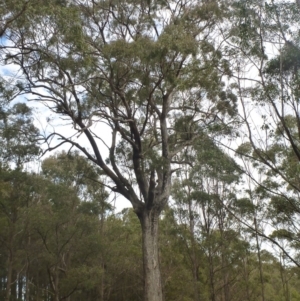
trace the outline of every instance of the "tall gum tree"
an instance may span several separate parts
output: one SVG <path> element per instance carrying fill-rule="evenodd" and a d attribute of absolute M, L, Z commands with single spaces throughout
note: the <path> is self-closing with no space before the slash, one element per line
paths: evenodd
<path fill-rule="evenodd" d="M 237 148 L 237 152 L 244 161 L 245 172 L 249 177 L 253 190 L 252 201 L 247 203 L 251 205 L 254 195 L 258 196 L 260 204 L 264 202 L 268 208 L 268 224 L 273 226 L 274 233 L 269 236 L 270 228 L 264 227 L 261 231 L 257 225 L 258 221 L 255 216 L 253 226 L 249 225 L 252 230 L 275 244 L 294 265 L 300 266 L 299 258 L 281 243 L 283 237 L 292 246 L 297 246 L 299 223 L 299 185 L 298 168 L 300 160 L 299 137 L 300 137 L 299 86 L 300 39 L 299 32 L 299 6 L 296 1 L 283 1 L 279 0 L 265 1 L 254 1 L 235 1 L 236 15 L 232 20 L 233 28 L 230 49 L 235 61 L 232 68 L 236 82 L 237 93 L 241 106 L 241 117 L 245 126 L 241 132 L 243 143 Z"/>
<path fill-rule="evenodd" d="M 17 85 L 21 93 L 27 94 L 46 105 L 57 116 L 70 121 L 76 134 L 67 136 L 55 130 L 45 138 L 50 151 L 66 143 L 76 147 L 101 169 L 110 181 L 108 188 L 129 200 L 141 223 L 143 241 L 144 287 L 145 301 L 163 301 L 158 249 L 158 223 L 160 214 L 167 203 L 170 193 L 173 164 L 184 164 L 176 155 L 200 137 L 210 127 L 221 128 L 233 117 L 235 99 L 222 81 L 222 76 L 230 74 L 227 61 L 222 56 L 221 36 L 217 32 L 226 8 L 220 1 L 187 1 L 183 0 L 165 1 L 74 1 L 42 1 L 29 16 L 21 15 L 20 20 L 21 27 L 11 28 L 6 35 L 10 45 L 2 49 L 6 64 L 16 64 L 23 73 Z M 87 142 L 82 143 L 78 138 L 85 135 Z M 104 153 L 109 153 L 108 158 L 104 158 Z M 111 133 L 110 139 L 104 138 Z M 104 131 L 100 124 L 105 124 Z M 56 145 L 50 142 L 59 141 Z"/>

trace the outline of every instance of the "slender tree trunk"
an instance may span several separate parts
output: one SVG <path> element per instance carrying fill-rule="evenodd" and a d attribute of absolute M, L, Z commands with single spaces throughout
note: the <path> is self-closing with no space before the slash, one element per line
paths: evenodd
<path fill-rule="evenodd" d="M 21 276 L 19 276 L 18 281 L 18 300 L 23 300 L 23 277 Z"/>
<path fill-rule="evenodd" d="M 105 269 L 104 258 L 102 254 L 101 256 L 101 263 L 102 271 L 100 283 L 99 292 L 99 301 L 104 301 L 104 294 L 105 276 Z M 104 237 L 104 214 L 105 210 L 102 203 L 101 215 L 100 222 L 100 232 L 102 237 Z"/>
<path fill-rule="evenodd" d="M 29 269 L 27 265 L 26 275 L 25 284 L 25 297 L 24 301 L 29 301 Z M 36 300 L 39 301 L 39 283 L 37 286 L 37 295 Z"/>
<path fill-rule="evenodd" d="M 102 263 L 101 262 L 102 269 L 102 273 L 100 282 L 99 295 L 99 299 L 100 301 L 104 301 L 104 284 L 105 270 L 104 266 L 105 266 L 103 262 L 103 258 L 101 259 Z"/>
<path fill-rule="evenodd" d="M 54 300 L 56 301 L 60 301 L 59 294 L 59 290 L 58 286 L 59 282 L 58 273 L 57 266 L 55 269 L 55 296 Z"/>
<path fill-rule="evenodd" d="M 222 271 L 223 285 L 224 301 L 230 301 L 229 291 L 228 278 L 228 274 L 226 270 L 227 262 L 227 261 L 224 254 L 224 249 L 222 245 L 222 254 L 221 258 L 222 262 Z"/>
<path fill-rule="evenodd" d="M 17 298 L 17 274 L 15 270 L 13 268 L 12 275 L 11 291 L 11 300 L 16 300 Z"/>
<path fill-rule="evenodd" d="M 204 219 L 204 224 L 206 232 L 206 238 L 209 242 L 208 247 L 208 257 L 209 277 L 209 285 L 210 301 L 216 301 L 215 284 L 215 279 L 213 254 L 212 245 L 210 239 L 211 241 L 211 233 L 210 229 L 211 225 L 211 219 L 208 211 L 206 214 L 206 210 L 204 205 L 202 205 L 202 211 Z"/>
<path fill-rule="evenodd" d="M 139 217 L 141 224 L 142 228 L 143 248 L 143 255 L 144 277 L 144 301 L 163 301 L 161 278 L 159 257 L 158 242 L 158 233 L 159 213 L 153 208 L 149 210 L 145 208 L 142 213 Z"/>
<path fill-rule="evenodd" d="M 194 284 L 193 282 L 194 290 L 194 300 L 196 301 L 200 301 L 200 294 L 198 284 L 199 286 L 199 277 L 198 273 L 199 275 L 198 266 L 197 268 L 196 263 L 194 263 L 193 266 L 193 280 Z"/>
<path fill-rule="evenodd" d="M 190 199 L 188 204 L 189 212 L 189 228 L 191 237 L 192 259 L 192 265 L 193 279 L 194 297 L 194 301 L 200 301 L 199 282 L 199 268 L 197 255 L 195 238 L 194 231 L 194 216 L 192 210 L 192 203 Z"/>
<path fill-rule="evenodd" d="M 210 293 L 210 301 L 214 301 L 216 300 L 215 295 L 215 290 L 214 273 L 214 267 L 213 260 L 211 252 L 211 250 L 209 250 L 209 275 Z"/>
<path fill-rule="evenodd" d="M 223 295 L 222 300 L 226 301 L 230 301 L 229 290 L 228 279 L 228 275 L 227 266 L 228 264 L 226 256 L 226 249 L 225 242 L 226 238 L 224 235 L 225 223 L 224 218 L 223 211 L 224 210 L 220 209 L 218 215 L 218 220 L 219 228 L 221 239 L 221 271 L 222 275 L 223 287 L 222 292 L 223 290 Z M 218 195 L 218 186 L 216 186 L 216 192 Z"/>
<path fill-rule="evenodd" d="M 289 301 L 290 299 L 289 293 L 288 280 L 286 278 L 286 273 L 285 268 L 284 259 L 281 253 L 280 256 L 280 272 L 282 284 L 283 290 L 285 301 Z"/>
<path fill-rule="evenodd" d="M 12 277 L 13 267 L 13 256 L 11 251 L 10 250 L 9 256 L 7 262 L 7 274 L 6 291 L 6 296 L 5 301 L 9 301 L 10 300 L 11 292 Z"/>
<path fill-rule="evenodd" d="M 246 288 L 246 292 L 247 300 L 250 301 L 249 283 L 249 279 L 248 264 L 248 257 L 246 254 L 246 256 L 243 260 L 244 264 L 243 269 L 244 267 L 244 277 Z"/>
<path fill-rule="evenodd" d="M 53 294 L 53 301 L 58 301 L 60 300 L 59 295 L 59 278 L 57 266 L 55 266 L 52 272 L 51 268 L 48 269 L 48 273 L 51 287 Z"/>
<path fill-rule="evenodd" d="M 259 264 L 259 270 L 261 286 L 262 301 L 265 301 L 264 282 L 263 273 L 261 257 L 261 252 L 258 237 L 258 229 L 256 217 L 254 217 L 255 235 L 256 239 L 257 253 Z"/>
<path fill-rule="evenodd" d="M 24 284 L 25 286 L 24 301 L 29 301 L 29 271 L 30 259 L 28 253 L 27 256 L 26 268 L 25 277 L 25 282 Z M 36 288 L 37 295 L 36 297 L 36 301 L 39 301 L 39 283 L 38 281 Z M 30 246 L 30 241 L 31 243 L 30 235 L 28 238 L 28 246 Z"/>

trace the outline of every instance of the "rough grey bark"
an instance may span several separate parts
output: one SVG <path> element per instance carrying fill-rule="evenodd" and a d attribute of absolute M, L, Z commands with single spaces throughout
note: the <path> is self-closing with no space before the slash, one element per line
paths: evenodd
<path fill-rule="evenodd" d="M 154 208 L 149 210 L 145 209 L 139 217 L 142 228 L 143 248 L 143 254 L 144 276 L 144 301 L 163 301 L 162 287 L 161 280 L 160 264 L 159 260 L 158 237 L 159 212 Z"/>

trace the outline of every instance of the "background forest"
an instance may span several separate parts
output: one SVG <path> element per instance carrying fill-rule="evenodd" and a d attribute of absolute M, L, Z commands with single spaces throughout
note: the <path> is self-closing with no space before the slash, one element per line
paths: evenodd
<path fill-rule="evenodd" d="M 0 0 L 0 49 L 1 59 L 0 104 L 0 300 L 9 301 L 164 301 L 300 301 L 300 110 L 300 3 L 280 0 L 225 0 L 221 1 L 179 0 L 127 1 L 95 0 Z M 119 211 L 117 205 L 121 203 L 132 207 Z"/>
<path fill-rule="evenodd" d="M 98 182 L 102 174 L 76 153 L 60 152 L 43 160 L 40 174 L 27 173 L 19 169 L 9 169 L 3 165 L 1 169 L 1 206 L 0 257 L 1 300 L 125 300 L 143 300 L 143 276 L 142 265 L 141 234 L 139 222 L 132 209 L 125 209 L 117 214 L 108 202 L 107 193 Z M 289 262 L 284 254 L 278 250 L 268 251 L 262 247 L 262 240 L 256 233 L 236 220 L 221 204 L 231 202 L 234 197 L 234 191 L 207 192 L 208 187 L 201 189 L 194 183 L 184 182 L 174 186 L 174 201 L 171 208 L 166 208 L 161 219 L 159 245 L 162 268 L 163 290 L 167 300 L 300 300 L 300 289 L 299 268 Z M 235 210 L 239 218 L 244 218 L 242 211 L 250 210 L 245 206 Z M 217 165 L 226 164 L 224 158 Z M 224 179 L 224 185 L 233 180 Z M 198 192 L 190 193 L 196 186 Z M 206 155 L 211 156 L 210 150 Z M 203 181 L 209 180 L 204 176 Z M 231 170 L 232 166 L 226 167 Z"/>

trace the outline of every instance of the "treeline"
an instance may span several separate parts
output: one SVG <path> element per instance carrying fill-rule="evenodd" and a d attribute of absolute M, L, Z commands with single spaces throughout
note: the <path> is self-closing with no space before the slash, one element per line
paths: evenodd
<path fill-rule="evenodd" d="M 68 153 L 62 152 L 43 160 L 40 174 L 29 173 L 18 169 L 11 169 L 3 164 L 0 171 L 0 274 L 1 300 L 52 301 L 67 300 L 72 301 L 93 300 L 143 300 L 143 273 L 140 224 L 132 209 L 125 209 L 119 213 L 115 212 L 101 183 L 101 173 L 77 153 Z M 178 181 L 174 188 L 174 206 L 165 210 L 161 219 L 159 247 L 163 279 L 163 288 L 166 300 L 222 300 L 226 301 L 243 300 L 300 300 L 300 288 L 299 269 L 284 264 L 283 257 L 279 258 L 268 251 L 261 248 L 261 242 L 256 245 L 255 233 L 243 228 L 225 209 L 226 193 L 219 190 L 218 199 L 216 192 L 209 194 L 203 187 L 202 194 L 195 198 L 195 183 L 182 183 Z M 188 194 L 194 190 L 193 198 Z"/>

